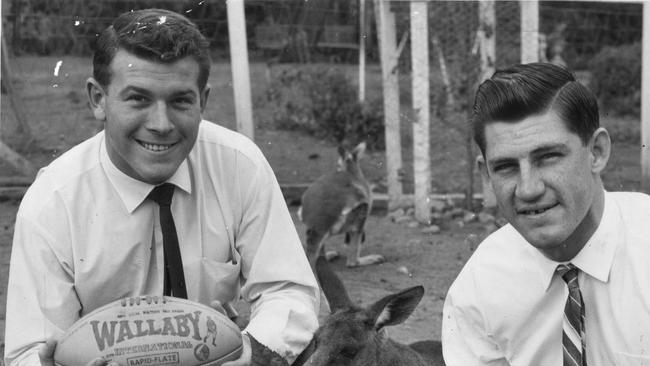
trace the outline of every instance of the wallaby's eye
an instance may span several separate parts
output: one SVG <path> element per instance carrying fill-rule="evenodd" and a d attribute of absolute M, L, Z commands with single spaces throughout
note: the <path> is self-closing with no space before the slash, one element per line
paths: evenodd
<path fill-rule="evenodd" d="M 353 347 L 347 346 L 341 350 L 341 355 L 346 358 L 348 359 L 352 359 L 357 356 L 358 350 L 358 349 Z"/>

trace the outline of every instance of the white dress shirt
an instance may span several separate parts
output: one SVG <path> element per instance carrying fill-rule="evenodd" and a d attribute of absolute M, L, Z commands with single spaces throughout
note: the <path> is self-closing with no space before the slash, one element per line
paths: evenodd
<path fill-rule="evenodd" d="M 498 365 L 532 365 L 553 366 L 562 365 L 562 323 L 568 292 L 567 286 L 560 276 L 554 274 L 558 263 L 547 258 L 529 243 L 509 224 L 488 237 L 470 258 L 450 288 L 443 309 L 443 327 L 442 332 L 443 352 L 447 366 Z M 650 195 L 624 192 L 612 193 L 606 192 L 604 212 L 599 227 L 577 256 L 570 261 L 580 269 L 578 280 L 585 307 L 585 331 L 587 366 L 599 366 L 650 365 Z"/>
<path fill-rule="evenodd" d="M 50 336 L 58 337 L 77 320 L 100 306 L 121 298 L 146 294 L 163 295 L 163 249 L 157 204 L 145 198 L 154 186 L 130 178 L 115 167 L 107 155 L 104 133 L 100 133 L 71 149 L 42 170 L 24 197 L 17 215 L 9 275 L 6 321 L 5 361 L 7 365 L 26 365 L 39 364 L 36 347 Z M 318 287 L 273 172 L 259 149 L 245 136 L 202 120 L 196 144 L 185 161 L 168 181 L 176 185 L 171 208 L 178 236 L 187 288 L 188 299 L 209 305 L 213 299 L 226 303 L 242 298 L 251 303 L 251 322 L 244 330 L 291 362 L 308 343 L 318 325 L 317 316 L 320 300 Z"/>

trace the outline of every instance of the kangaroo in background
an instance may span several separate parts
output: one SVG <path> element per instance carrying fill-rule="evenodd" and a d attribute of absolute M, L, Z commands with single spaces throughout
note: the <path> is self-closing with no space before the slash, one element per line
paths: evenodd
<path fill-rule="evenodd" d="M 420 301 L 424 293 L 423 286 L 417 286 L 389 295 L 366 307 L 356 306 L 350 299 L 340 279 L 331 269 L 324 257 L 319 256 L 315 262 L 317 276 L 333 313 L 327 318 L 316 332 L 310 343 L 293 365 L 324 366 L 328 365 L 349 366 L 373 365 L 378 366 L 444 366 L 441 345 L 439 341 L 421 341 L 408 345 L 400 344 L 388 338 L 383 330 L 385 326 L 399 324 L 407 319 Z"/>
<path fill-rule="evenodd" d="M 329 236 L 345 233 L 345 239 L 347 255 L 346 265 L 350 267 L 361 266 L 383 262 L 385 257 L 378 255 L 372 255 L 360 256 L 361 246 L 365 239 L 364 226 L 372 205 L 372 198 L 370 186 L 360 167 L 359 162 L 365 151 L 366 145 L 363 141 L 351 151 L 338 147 L 339 158 L 337 171 L 326 174 L 317 179 L 302 195 L 301 206 L 298 212 L 300 219 L 306 224 L 306 247 L 307 255 L 313 268 L 317 257 L 324 254 L 323 244 Z M 326 257 L 330 259 L 338 255 L 336 252 L 328 252 Z"/>

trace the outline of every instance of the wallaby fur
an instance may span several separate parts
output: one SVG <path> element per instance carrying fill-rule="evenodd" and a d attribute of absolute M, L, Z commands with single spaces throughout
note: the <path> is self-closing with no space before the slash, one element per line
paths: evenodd
<path fill-rule="evenodd" d="M 417 286 L 386 296 L 367 307 L 359 307 L 352 303 L 340 279 L 331 269 L 325 259 L 321 255 L 316 262 L 316 273 L 333 313 L 325 320 L 304 352 L 299 356 L 294 365 L 324 366 L 328 365 L 351 366 L 371 365 L 376 366 L 444 366 L 440 341 L 423 341 L 408 345 L 401 344 L 388 338 L 383 330 L 385 326 L 399 324 L 408 318 L 424 295 L 423 286 Z"/>
<path fill-rule="evenodd" d="M 359 161 L 363 155 L 366 146 L 363 141 L 350 152 L 339 146 L 339 162 L 337 171 L 327 173 L 319 178 L 303 193 L 299 212 L 299 216 L 306 226 L 306 249 L 309 260 L 313 267 L 317 257 L 324 254 L 323 244 L 329 236 L 345 233 L 348 251 L 346 265 L 351 267 L 382 262 L 384 257 L 377 255 L 372 255 L 360 257 L 361 246 L 365 236 L 364 229 L 366 219 L 369 215 L 372 204 L 371 188 L 359 165 Z"/>

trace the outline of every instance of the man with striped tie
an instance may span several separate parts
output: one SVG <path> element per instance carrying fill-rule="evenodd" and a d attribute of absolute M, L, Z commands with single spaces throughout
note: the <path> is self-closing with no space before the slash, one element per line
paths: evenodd
<path fill-rule="evenodd" d="M 605 191 L 601 176 L 610 156 L 611 142 L 607 130 L 600 126 L 596 98 L 568 70 L 551 64 L 531 63 L 500 70 L 480 85 L 475 100 L 473 121 L 474 137 L 481 151 L 478 163 L 483 178 L 491 184 L 501 213 L 509 223 L 485 239 L 468 261 L 450 288 L 444 305 L 442 335 L 444 357 L 448 366 L 465 365 L 650 365 L 650 196 L 641 193 Z"/>

